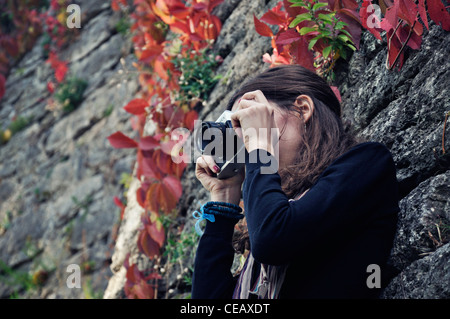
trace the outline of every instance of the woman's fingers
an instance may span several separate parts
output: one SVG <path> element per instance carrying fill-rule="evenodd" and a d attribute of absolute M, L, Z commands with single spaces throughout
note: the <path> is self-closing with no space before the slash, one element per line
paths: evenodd
<path fill-rule="evenodd" d="M 196 174 L 200 173 L 200 174 L 204 172 L 210 176 L 212 176 L 220 171 L 220 169 L 217 165 L 214 160 L 211 156 L 201 155 L 197 160 Z"/>
<path fill-rule="evenodd" d="M 262 104 L 266 104 L 268 105 L 269 103 L 267 99 L 261 90 L 256 90 L 254 91 L 248 92 L 243 95 L 241 99 L 244 100 L 254 100 L 254 101 Z"/>
<path fill-rule="evenodd" d="M 221 170 L 214 160 L 214 158 L 212 156 L 202 155 L 203 158 L 206 163 L 207 163 L 208 167 L 212 172 L 217 173 Z"/>

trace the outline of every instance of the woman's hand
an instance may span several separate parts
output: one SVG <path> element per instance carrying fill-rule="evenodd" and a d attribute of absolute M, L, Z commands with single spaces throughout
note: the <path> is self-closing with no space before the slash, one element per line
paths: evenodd
<path fill-rule="evenodd" d="M 202 184 L 204 188 L 210 192 L 212 201 L 226 202 L 238 205 L 241 197 L 241 186 L 245 176 L 244 169 L 243 169 L 236 175 L 226 179 L 220 180 L 214 176 L 214 175 L 220 171 L 212 156 L 201 155 L 197 160 L 195 173 L 197 178 Z"/>
<path fill-rule="evenodd" d="M 238 108 L 231 117 L 231 121 L 237 135 L 243 139 L 246 148 L 249 153 L 256 149 L 263 149 L 275 156 L 275 146 L 278 141 L 279 135 L 279 131 L 275 121 L 274 113 L 275 109 L 268 101 L 264 95 L 260 90 L 245 93 L 238 103 Z"/>

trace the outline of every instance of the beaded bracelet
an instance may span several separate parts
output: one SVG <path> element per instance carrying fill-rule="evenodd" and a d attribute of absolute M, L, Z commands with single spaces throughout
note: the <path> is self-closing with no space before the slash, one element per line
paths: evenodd
<path fill-rule="evenodd" d="M 200 228 L 200 222 L 203 220 L 207 220 L 211 222 L 215 222 L 215 215 L 220 216 L 227 218 L 234 219 L 242 219 L 245 215 L 241 214 L 242 210 L 240 206 L 229 203 L 223 202 L 216 202 L 210 201 L 201 206 L 200 211 L 193 211 L 193 217 L 198 220 L 195 225 L 195 229 L 197 233 L 201 236 L 203 235 L 203 231 Z"/>

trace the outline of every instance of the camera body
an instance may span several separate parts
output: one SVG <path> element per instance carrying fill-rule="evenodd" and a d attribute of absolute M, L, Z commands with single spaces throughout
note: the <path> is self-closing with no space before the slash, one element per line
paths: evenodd
<path fill-rule="evenodd" d="M 198 150 L 204 155 L 212 156 L 217 164 L 221 169 L 217 176 L 220 179 L 225 179 L 235 175 L 245 166 L 246 150 L 243 140 L 236 135 L 231 123 L 231 116 L 233 112 L 226 110 L 219 117 L 215 122 L 205 120 L 195 133 L 195 143 Z"/>

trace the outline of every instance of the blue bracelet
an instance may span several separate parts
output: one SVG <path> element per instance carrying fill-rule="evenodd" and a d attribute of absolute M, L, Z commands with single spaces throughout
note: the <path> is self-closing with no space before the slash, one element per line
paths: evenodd
<path fill-rule="evenodd" d="M 226 218 L 237 219 L 241 219 L 245 215 L 241 214 L 242 210 L 240 206 L 229 203 L 223 202 L 216 202 L 210 201 L 201 206 L 200 211 L 194 211 L 193 217 L 198 220 L 195 225 L 195 229 L 197 233 L 201 236 L 203 235 L 203 231 L 200 228 L 200 222 L 205 219 L 211 222 L 215 222 L 215 215 L 222 216 Z"/>

